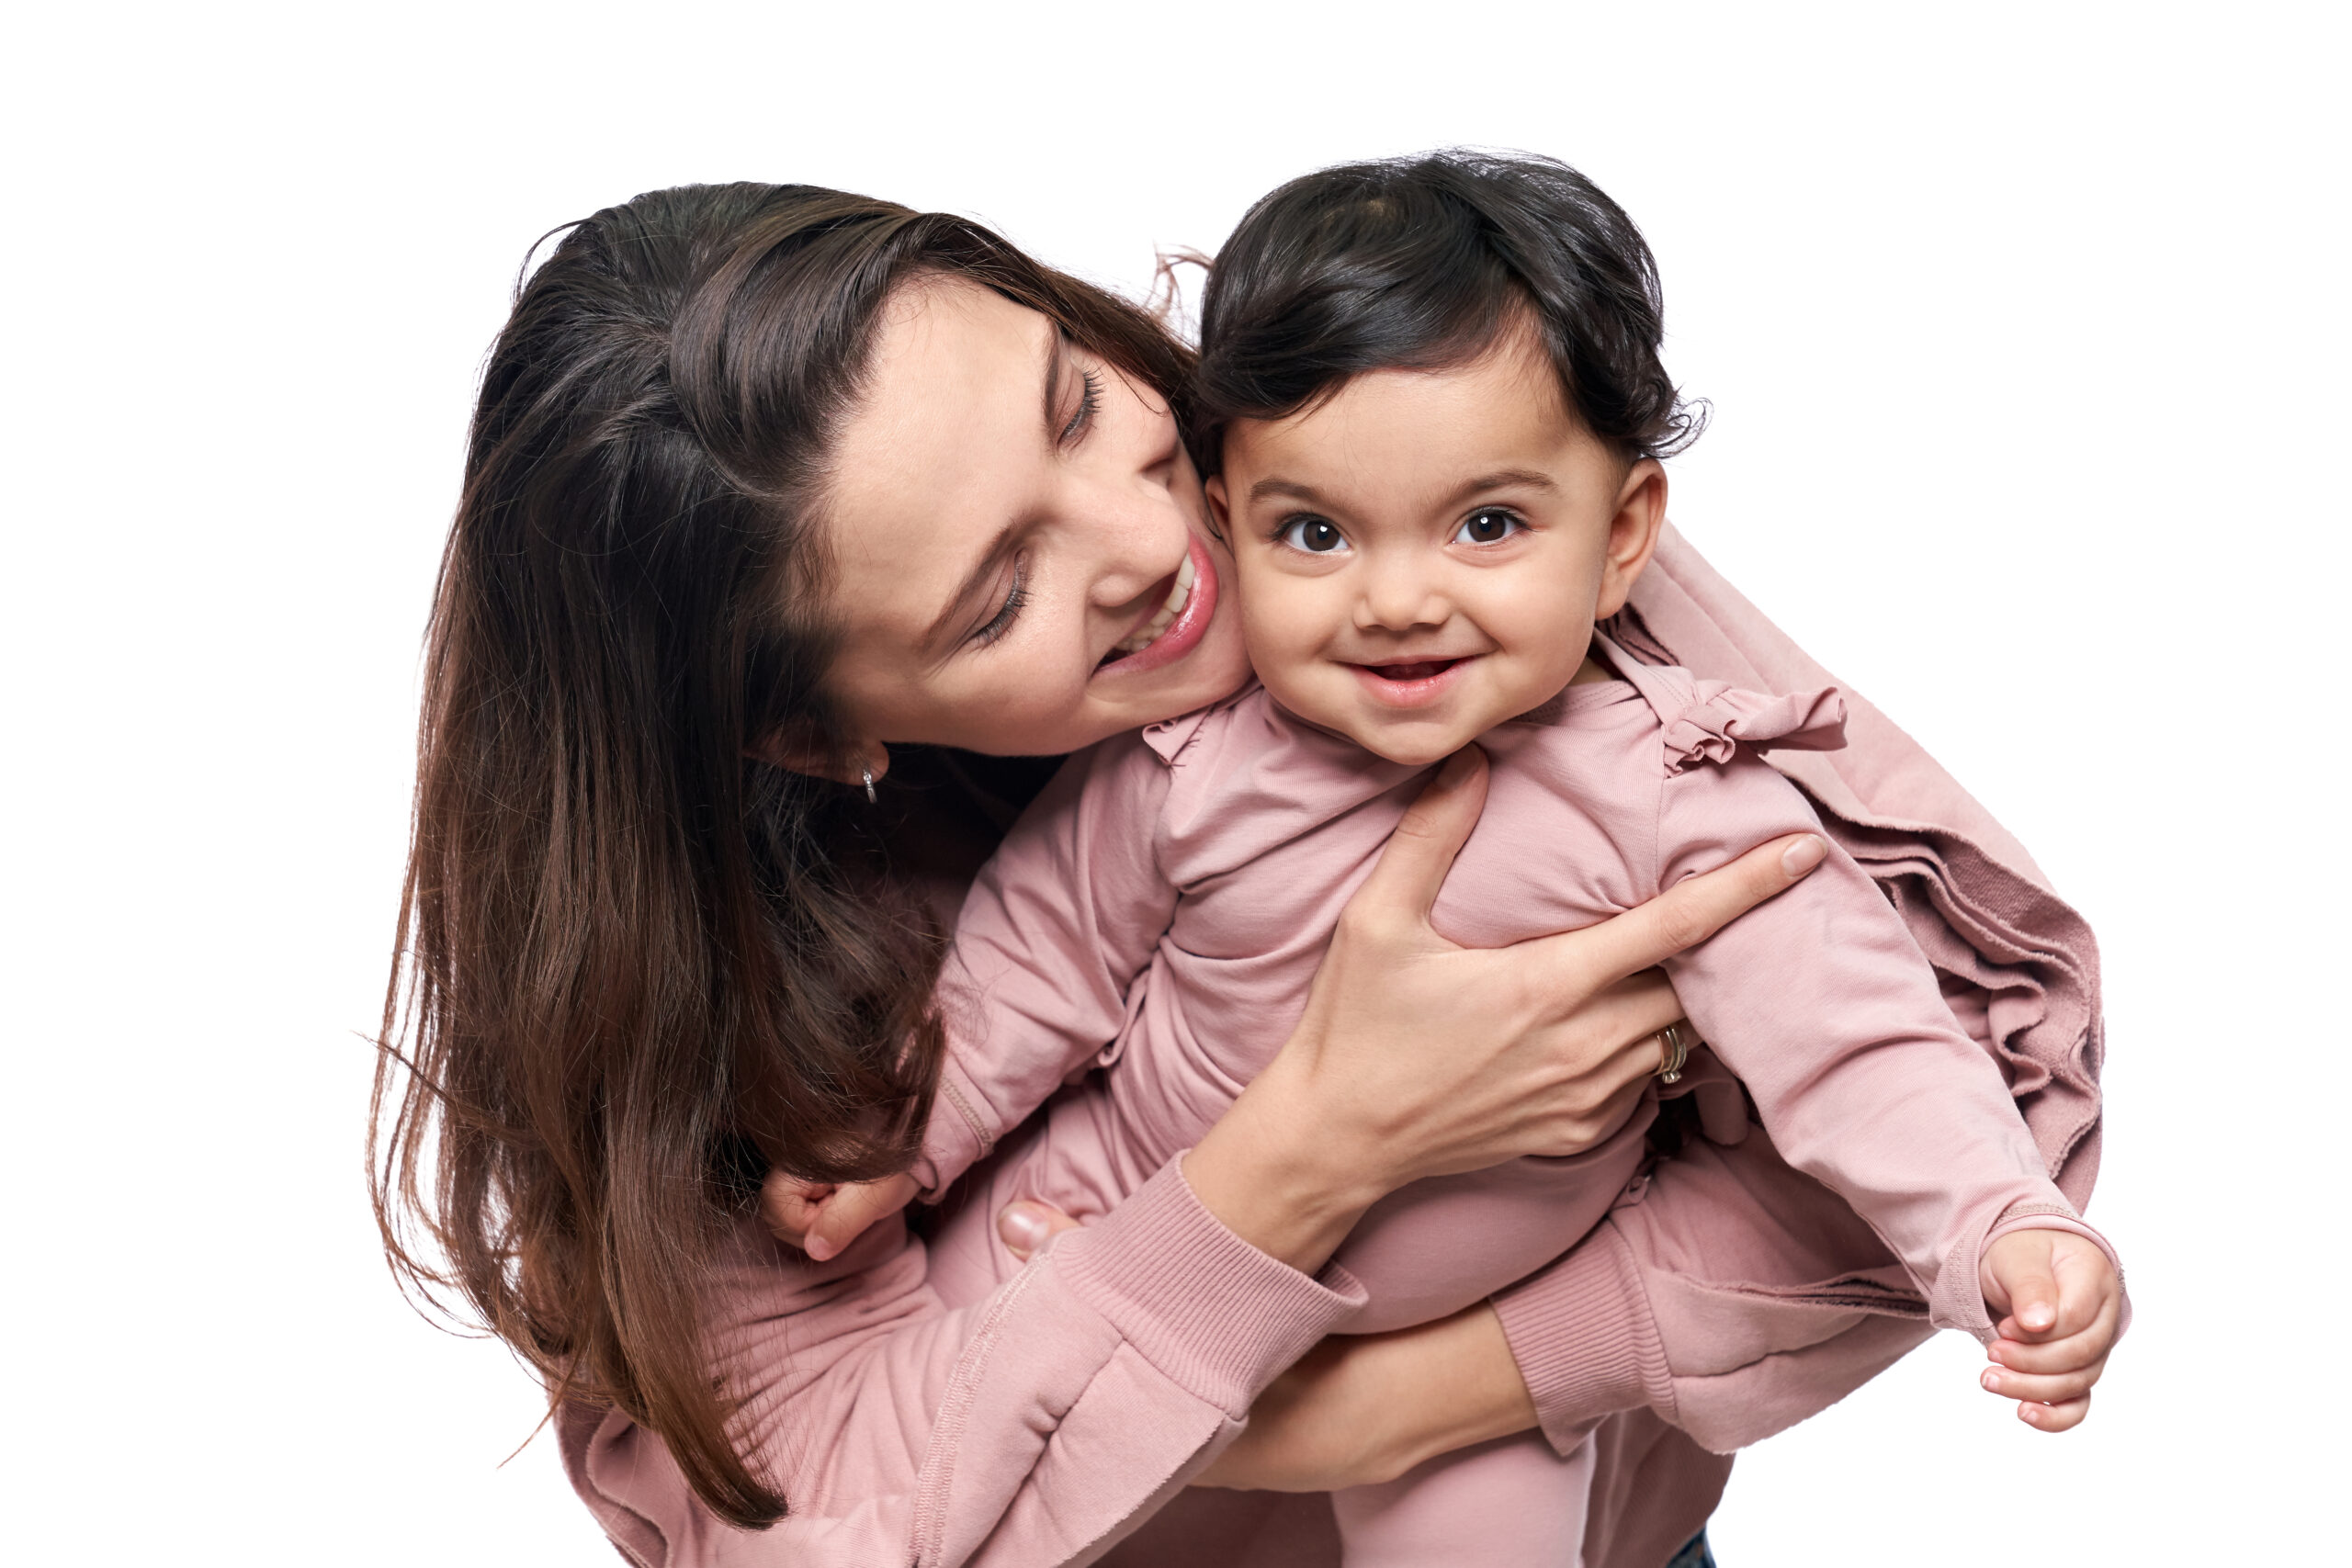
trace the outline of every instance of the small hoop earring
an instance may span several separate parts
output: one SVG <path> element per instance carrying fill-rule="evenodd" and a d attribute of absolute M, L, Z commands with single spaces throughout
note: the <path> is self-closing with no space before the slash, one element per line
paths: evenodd
<path fill-rule="evenodd" d="M 865 795 L 870 805 L 876 803 L 877 798 L 875 784 L 874 776 L 869 769 L 862 769 L 862 780 Z"/>

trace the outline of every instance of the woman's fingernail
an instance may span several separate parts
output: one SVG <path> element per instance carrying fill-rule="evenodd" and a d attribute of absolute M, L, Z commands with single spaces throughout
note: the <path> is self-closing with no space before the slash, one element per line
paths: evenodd
<path fill-rule="evenodd" d="M 1034 1252 L 1046 1238 L 1046 1227 L 1043 1218 L 1025 1203 L 1009 1205 L 999 1217 L 1000 1235 L 1011 1250 L 1024 1255 Z"/>
<path fill-rule="evenodd" d="M 1806 835 L 1790 846 L 1783 853 L 1782 862 L 1784 873 L 1792 878 L 1804 874 L 1820 863 L 1826 854 L 1826 841 L 1819 835 Z"/>
<path fill-rule="evenodd" d="M 1998 1371 L 1989 1369 L 1982 1374 L 1981 1381 L 1982 1386 L 1988 1391 L 1998 1393 L 2001 1382 Z"/>

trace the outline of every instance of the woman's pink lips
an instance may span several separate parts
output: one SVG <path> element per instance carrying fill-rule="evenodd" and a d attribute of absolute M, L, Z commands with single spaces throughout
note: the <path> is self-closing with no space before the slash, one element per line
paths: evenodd
<path fill-rule="evenodd" d="M 1166 665 L 1187 655 L 1200 642 L 1213 615 L 1220 589 L 1213 559 L 1204 542 L 1197 535 L 1188 537 L 1188 550 L 1194 570 L 1194 581 L 1184 605 L 1162 633 L 1144 649 L 1099 666 L 1096 675 L 1145 672 Z"/>
<path fill-rule="evenodd" d="M 1456 674 L 1472 661 L 1473 655 L 1448 659 L 1391 661 L 1381 665 L 1357 664 L 1350 666 L 1372 695 L 1385 705 L 1399 707 L 1415 707 L 1435 702 L 1443 694 Z"/>

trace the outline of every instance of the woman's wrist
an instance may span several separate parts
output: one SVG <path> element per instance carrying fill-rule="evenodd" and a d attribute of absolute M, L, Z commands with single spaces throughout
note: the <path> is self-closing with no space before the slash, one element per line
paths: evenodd
<path fill-rule="evenodd" d="M 1325 1265 L 1363 1213 L 1394 1186 L 1369 1166 L 1361 1141 L 1335 1135 L 1311 1113 L 1312 1099 L 1295 1082 L 1295 1071 L 1278 1056 L 1184 1157 L 1183 1175 L 1203 1205 L 1230 1230 L 1260 1249 L 1311 1275 Z"/>

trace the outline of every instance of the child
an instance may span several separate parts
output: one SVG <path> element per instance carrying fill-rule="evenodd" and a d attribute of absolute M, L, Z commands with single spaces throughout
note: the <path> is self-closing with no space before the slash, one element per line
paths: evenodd
<path fill-rule="evenodd" d="M 913 1175 L 821 1197 L 820 1224 L 833 1247 L 914 1194 L 952 1181 L 1064 1083 L 1097 1065 L 1108 1070 L 1024 1156 L 1035 1195 L 1080 1214 L 1102 1211 L 1198 1138 L 1288 1037 L 1335 921 L 1434 762 L 1476 741 L 1493 760 L 1487 804 L 1430 917 L 1452 941 L 1492 947 L 1614 915 L 1775 835 L 1820 828 L 1804 798 L 1752 749 L 1842 745 L 1838 694 L 1744 693 L 1635 660 L 1604 633 L 1657 543 L 1667 488 L 1657 459 L 1694 434 L 1661 367 L 1654 263 L 1629 219 L 1583 177 L 1550 161 L 1446 154 L 1311 175 L 1261 201 L 1218 258 L 1205 301 L 1197 445 L 1215 516 L 1232 549 L 1245 636 L 1260 683 L 1219 705 L 1076 756 L 1004 842 L 967 901 L 942 993 L 952 1045 L 922 1159 Z M 2083 1367 L 2104 1356 L 2121 1302 L 2111 1255 L 2052 1184 L 1995 1064 L 1958 1026 L 1907 930 L 1862 871 L 1837 850 L 1815 874 L 1668 965 L 1691 1024 L 1737 1079 L 1783 1156 L 1846 1197 L 1908 1269 L 1938 1324 L 1989 1335 L 2019 1283 L 2047 1269 L 2060 1284 L 2059 1324 L 2089 1326 Z M 1649 1160 L 1658 1096 L 1590 1152 L 1415 1184 L 1373 1209 L 1336 1258 L 1370 1295 L 1355 1332 L 1397 1327 L 1456 1312 L 1557 1258 L 1597 1224 Z M 1533 1436 L 1438 1460 L 1397 1483 L 1334 1497 L 1351 1564 L 1575 1562 L 1587 1456 L 1559 1460 Z M 1709 1131 L 1736 1138 L 1745 1110 L 1726 1075 L 1702 1055 L 1659 1092 L 1710 1088 Z"/>

